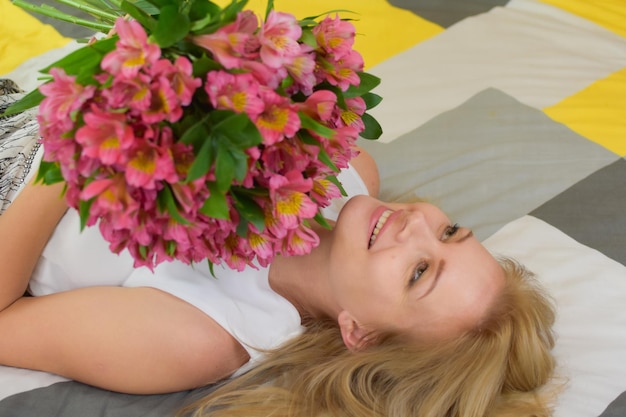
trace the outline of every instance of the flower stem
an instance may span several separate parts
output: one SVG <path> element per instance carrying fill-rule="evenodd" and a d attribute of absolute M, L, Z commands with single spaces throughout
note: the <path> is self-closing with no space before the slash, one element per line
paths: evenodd
<path fill-rule="evenodd" d="M 83 2 L 78 2 L 71 0 L 54 0 L 59 3 L 81 10 L 90 14 L 94 16 L 102 18 L 104 20 L 108 20 L 114 22 L 121 13 L 119 14 L 108 12 Z"/>
<path fill-rule="evenodd" d="M 23 0 L 12 0 L 13 4 L 26 10 L 59 20 L 64 21 L 86 27 L 98 31 L 107 32 L 112 28 L 113 24 L 101 23 L 92 21 L 76 17 L 58 10 L 53 7 L 47 6 L 40 6 L 34 5 Z"/>

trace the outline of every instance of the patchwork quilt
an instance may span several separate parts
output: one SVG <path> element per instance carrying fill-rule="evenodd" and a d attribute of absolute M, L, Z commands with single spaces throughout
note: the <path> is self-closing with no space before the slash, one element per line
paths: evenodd
<path fill-rule="evenodd" d="M 626 147 L 626 2 L 622 0 L 423 0 L 318 0 L 311 2 L 276 0 L 276 7 L 302 17 L 334 9 L 353 9 L 357 33 L 357 48 L 362 51 L 369 70 L 383 79 L 377 91 L 385 100 L 372 112 L 386 131 L 380 141 L 359 143 L 377 159 L 382 180 L 382 199 L 404 200 L 418 195 L 443 207 L 453 220 L 471 227 L 493 253 L 516 258 L 537 274 L 554 298 L 558 309 L 556 354 L 559 362 L 558 377 L 566 383 L 555 405 L 556 417 L 607 417 L 626 415 Z M 206 393 L 211 387 L 188 392 L 151 396 L 122 395 L 101 390 L 43 373 L 0 366 L 0 417 L 63 416 L 168 416 L 188 401 Z M 36 70 L 76 45 L 61 37 L 61 45 L 48 45 L 47 52 L 33 49 L 28 58 L 3 70 L 28 89 L 36 85 Z M 6 34 L 0 26 L 0 63 L 8 58 L 1 42 L 18 43 L 23 40 L 18 28 Z M 12 6 L 1 0 L 2 18 Z M 250 1 L 254 7 L 262 7 L 263 1 Z"/>

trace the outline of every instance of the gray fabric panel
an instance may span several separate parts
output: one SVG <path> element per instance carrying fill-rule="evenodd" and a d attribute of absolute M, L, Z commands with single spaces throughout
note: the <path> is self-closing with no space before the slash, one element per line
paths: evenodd
<path fill-rule="evenodd" d="M 565 126 L 552 120 L 540 111 L 525 105 L 497 89 L 486 89 L 455 109 L 441 114 L 417 129 L 387 144 L 363 140 L 358 143 L 371 153 L 378 162 L 381 176 L 381 200 L 394 201 L 405 201 L 418 196 L 426 198 L 443 208 L 453 220 L 473 228 L 479 238 L 484 239 L 510 221 L 528 213 L 595 171 L 619 159 L 617 155 L 582 137 Z"/>
<path fill-rule="evenodd" d="M 544 204 L 535 210 L 531 214 L 545 221 L 558 228 L 576 240 L 601 252 L 613 259 L 626 265 L 626 212 L 626 160 L 622 159 L 594 173 Z"/>
<path fill-rule="evenodd" d="M 626 391 L 617 397 L 607 408 L 599 417 L 622 417 L 626 416 Z"/>
<path fill-rule="evenodd" d="M 446 28 L 467 17 L 487 12 L 494 7 L 506 5 L 510 0 L 388 0 L 389 3 L 395 6 L 409 10 L 421 17 Z"/>
<path fill-rule="evenodd" d="M 116 393 L 92 387 L 76 382 L 63 382 L 42 388 L 17 394 L 0 401 L 0 417 L 46 417 L 50 416 L 77 417 L 172 417 L 185 405 L 201 398 L 209 393 L 214 387 L 206 387 L 195 390 L 161 395 L 133 395 Z"/>

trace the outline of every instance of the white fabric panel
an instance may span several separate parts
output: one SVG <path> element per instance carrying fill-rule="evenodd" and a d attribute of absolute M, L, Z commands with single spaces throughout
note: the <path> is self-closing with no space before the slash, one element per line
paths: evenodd
<path fill-rule="evenodd" d="M 555 353 L 559 362 L 559 375 L 569 381 L 558 399 L 555 417 L 590 417 L 599 415 L 613 399 L 622 393 L 626 374 L 626 268 L 597 251 L 581 244 L 552 226 L 532 216 L 525 216 L 508 224 L 485 241 L 485 245 L 495 253 L 511 257 L 521 262 L 537 275 L 557 303 L 557 321 L 555 327 L 558 337 Z"/>

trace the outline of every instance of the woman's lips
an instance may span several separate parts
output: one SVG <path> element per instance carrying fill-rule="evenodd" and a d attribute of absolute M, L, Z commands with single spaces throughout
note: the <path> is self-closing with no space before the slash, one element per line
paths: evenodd
<path fill-rule="evenodd" d="M 389 209 L 385 207 L 381 207 L 374 212 L 371 223 L 370 230 L 370 237 L 368 245 L 368 249 L 372 247 L 378 237 L 385 227 L 385 225 L 389 223 L 389 218 L 393 216 L 394 211 Z"/>

